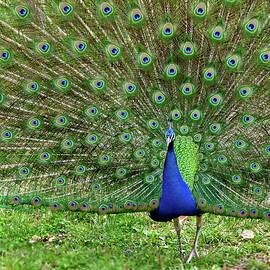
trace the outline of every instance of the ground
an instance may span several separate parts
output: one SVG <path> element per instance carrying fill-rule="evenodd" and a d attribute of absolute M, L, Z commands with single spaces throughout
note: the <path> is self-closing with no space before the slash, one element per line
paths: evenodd
<path fill-rule="evenodd" d="M 0 270 L 10 269 L 27 270 L 43 269 L 41 270 L 55 269 L 126 270 L 148 270 L 152 269 L 173 270 L 191 269 L 224 270 L 232 269 L 265 270 L 270 269 L 270 244 L 269 222 L 257 220 L 229 218 L 212 215 L 204 215 L 204 223 L 199 246 L 200 259 L 194 259 L 190 265 L 184 265 L 178 257 L 177 238 L 174 230 L 173 223 L 155 223 L 145 213 L 110 215 L 93 215 L 84 213 L 62 212 L 52 212 L 46 209 L 36 209 L 35 213 L 5 210 L 0 210 Z M 183 222 L 182 243 L 183 249 L 186 254 L 190 251 L 195 233 L 195 218 L 190 217 Z"/>

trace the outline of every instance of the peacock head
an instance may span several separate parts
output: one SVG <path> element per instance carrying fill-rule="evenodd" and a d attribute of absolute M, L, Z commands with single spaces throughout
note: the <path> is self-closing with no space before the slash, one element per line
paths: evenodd
<path fill-rule="evenodd" d="M 175 133 L 173 129 L 171 128 L 169 128 L 165 133 L 165 137 L 167 145 L 168 146 L 173 140 L 174 142 L 175 137 Z"/>

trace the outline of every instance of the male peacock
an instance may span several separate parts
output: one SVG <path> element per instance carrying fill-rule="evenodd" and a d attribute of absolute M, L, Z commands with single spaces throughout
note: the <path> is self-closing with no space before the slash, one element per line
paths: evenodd
<path fill-rule="evenodd" d="M 36 207 L 48 206 L 53 210 L 66 210 L 99 213 L 116 213 L 148 211 L 152 219 L 159 221 L 174 220 L 179 239 L 180 231 L 177 216 L 182 215 L 197 216 L 197 232 L 194 246 L 188 260 L 197 255 L 196 249 L 201 221 L 201 215 L 206 212 L 243 218 L 257 218 L 270 220 L 270 168 L 270 109 L 270 53 L 269 0 L 207 0 L 203 1 L 175 0 L 125 0 L 104 1 L 94 0 L 64 1 L 58 0 L 22 1 L 0 0 L 0 170 L 0 203 L 2 207 L 19 208 L 26 204 Z"/>

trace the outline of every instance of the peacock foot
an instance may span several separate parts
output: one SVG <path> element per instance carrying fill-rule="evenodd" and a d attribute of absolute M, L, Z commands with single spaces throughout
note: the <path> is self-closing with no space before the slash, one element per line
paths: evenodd
<path fill-rule="evenodd" d="M 186 263 L 190 263 L 193 257 L 198 258 L 199 257 L 197 249 L 197 247 L 193 247 L 186 261 Z"/>

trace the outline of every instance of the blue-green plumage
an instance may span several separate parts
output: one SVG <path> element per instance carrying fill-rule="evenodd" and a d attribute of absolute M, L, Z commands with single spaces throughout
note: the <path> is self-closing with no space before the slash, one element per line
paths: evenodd
<path fill-rule="evenodd" d="M 197 215 L 201 212 L 197 207 L 196 202 L 189 187 L 185 182 L 178 167 L 177 162 L 177 158 L 174 149 L 174 144 L 175 143 L 171 142 L 168 147 L 168 151 L 167 153 L 163 171 L 162 195 L 161 197 L 159 206 L 155 211 L 150 212 L 150 216 L 153 220 L 158 221 L 169 221 L 177 217 L 182 215 L 189 216 L 193 216 Z"/>

